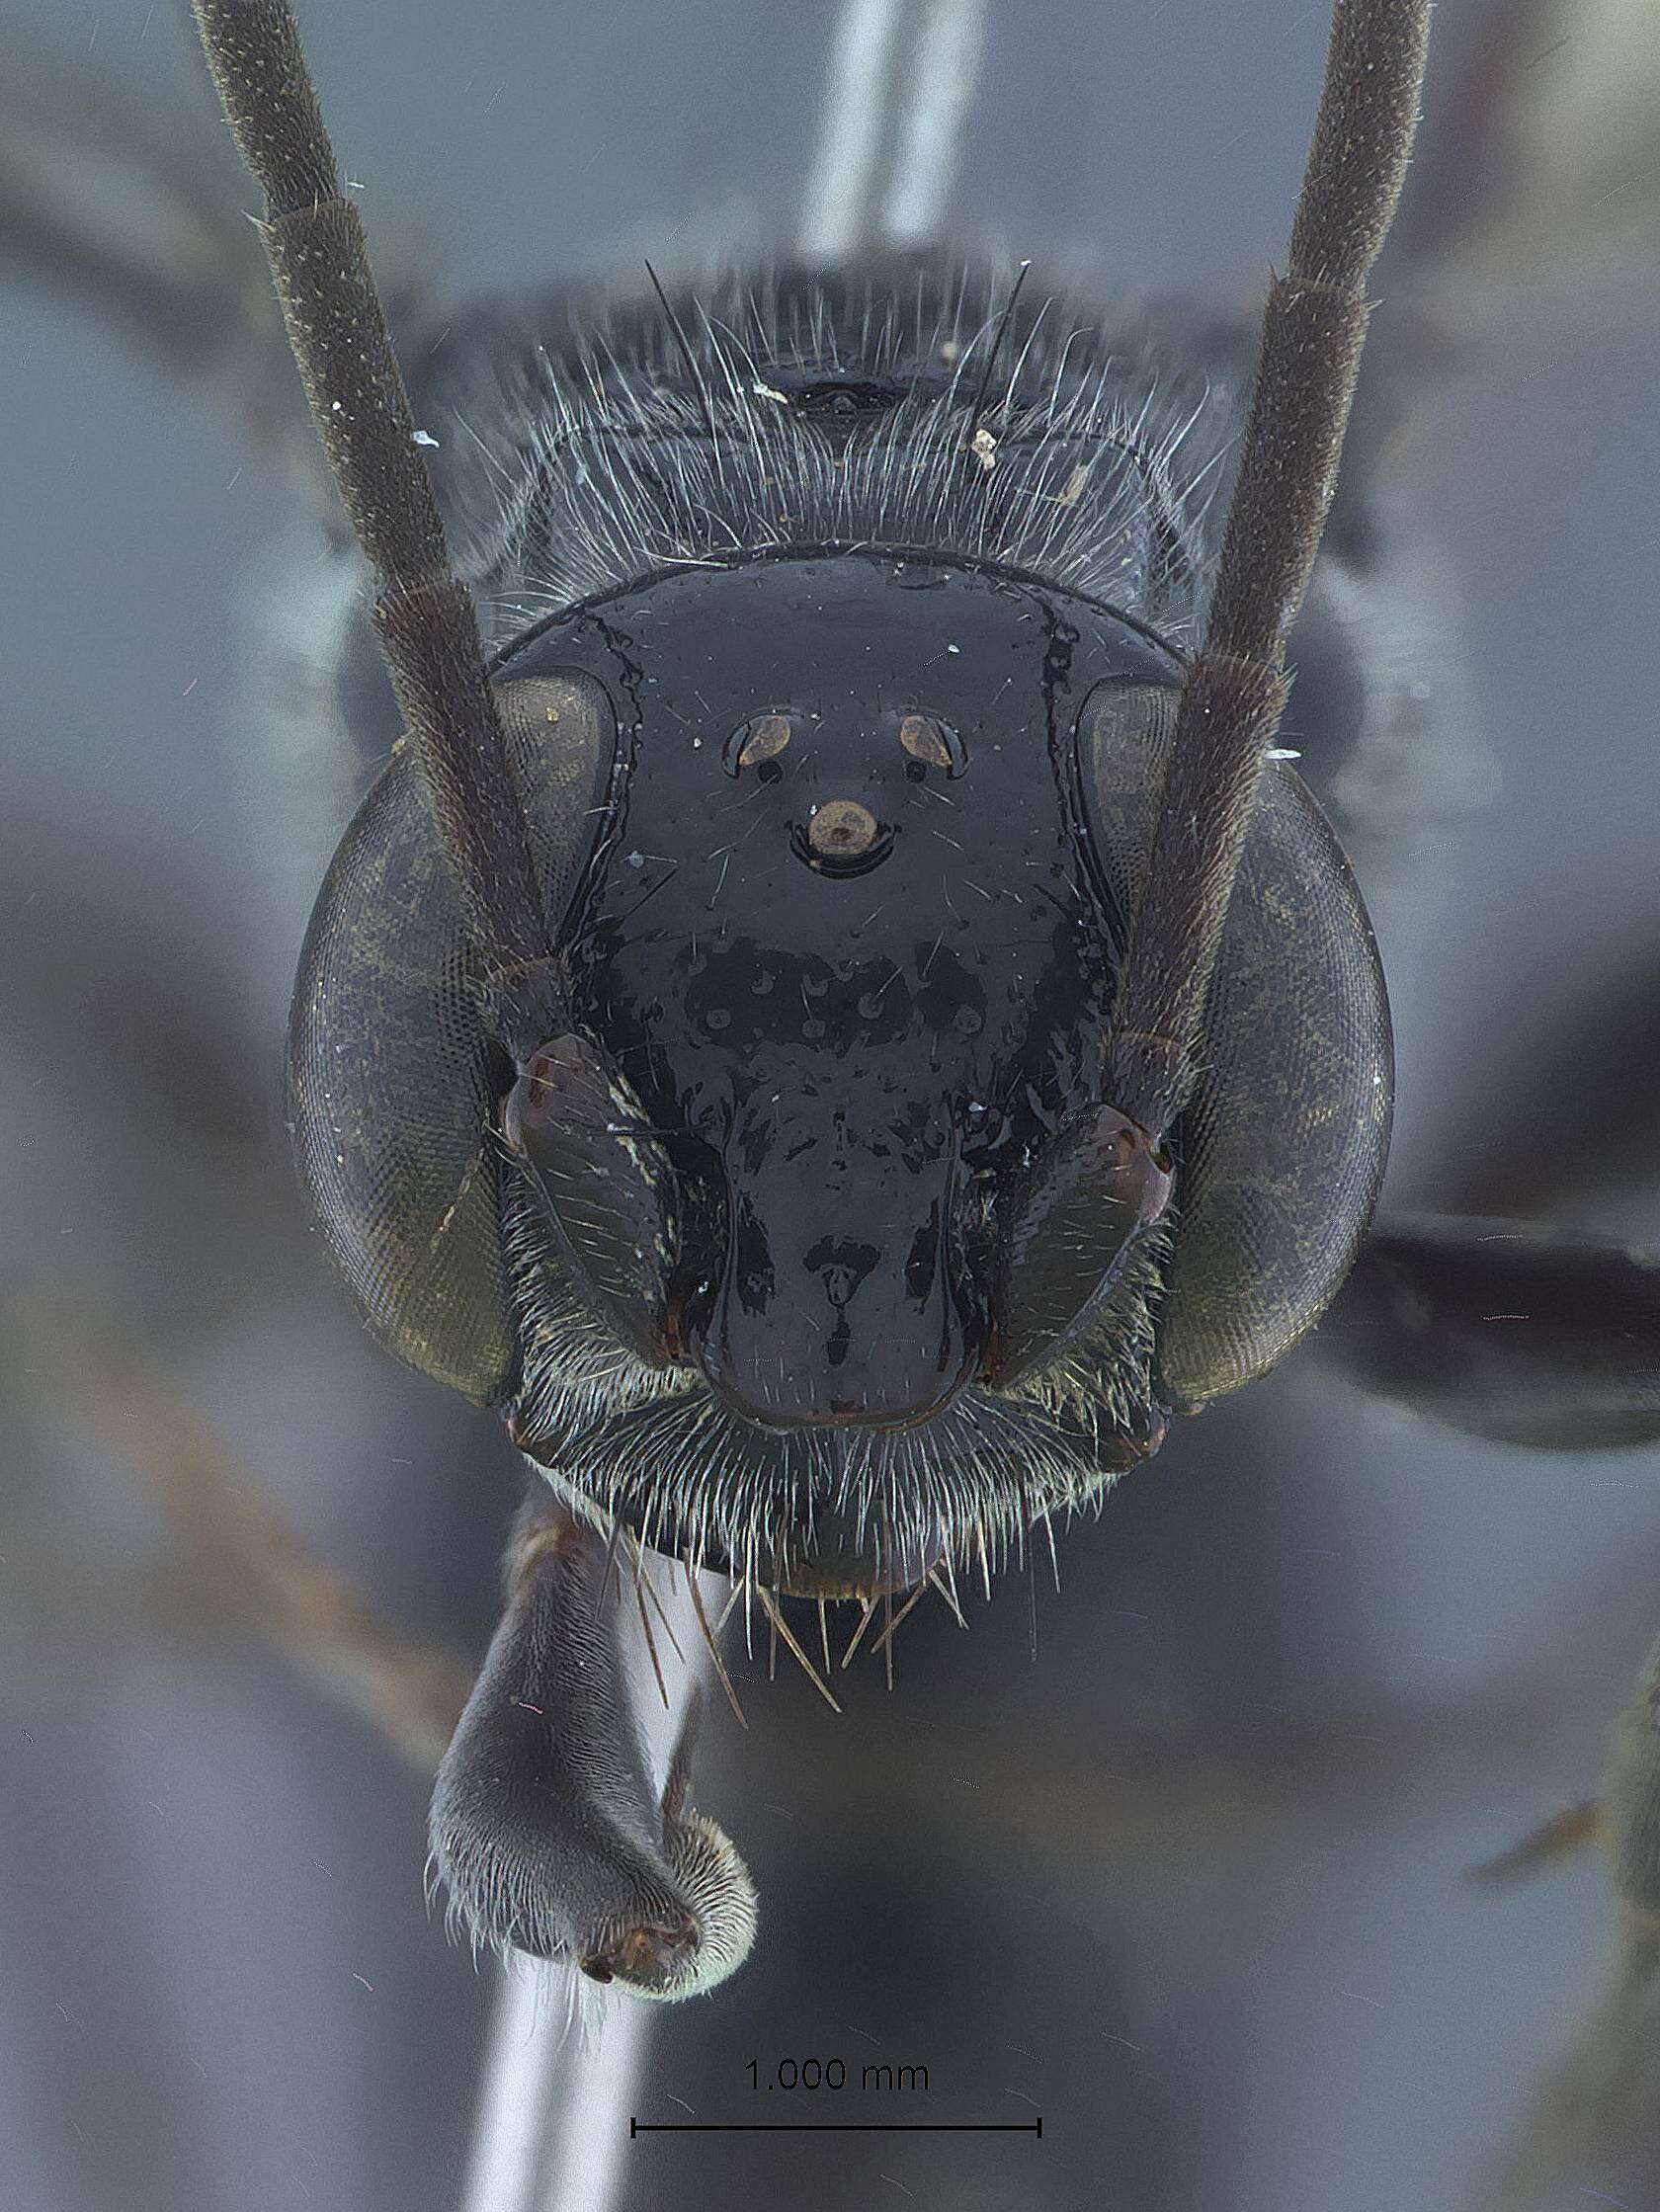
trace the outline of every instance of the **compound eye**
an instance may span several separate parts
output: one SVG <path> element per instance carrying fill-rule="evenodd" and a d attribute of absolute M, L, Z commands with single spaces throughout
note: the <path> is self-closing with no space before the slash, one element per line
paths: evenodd
<path fill-rule="evenodd" d="M 793 733 L 793 717 L 782 712 L 768 712 L 751 718 L 738 725 L 729 736 L 723 749 L 722 760 L 727 774 L 735 777 L 744 769 L 775 761 L 786 750 Z"/>
<path fill-rule="evenodd" d="M 899 743 L 919 772 L 932 767 L 942 770 L 954 778 L 960 776 L 966 765 L 965 750 L 955 728 L 937 717 L 920 712 L 907 712 L 899 723 Z"/>

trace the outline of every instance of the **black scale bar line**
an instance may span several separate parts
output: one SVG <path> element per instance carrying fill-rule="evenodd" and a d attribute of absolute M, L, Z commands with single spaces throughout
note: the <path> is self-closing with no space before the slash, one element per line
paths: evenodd
<path fill-rule="evenodd" d="M 1042 2134 L 1041 2116 L 1033 2122 L 812 2122 L 808 2121 L 747 2122 L 650 2122 L 629 2118 L 630 2140 L 642 2134 L 664 2132 L 997 2132 Z"/>

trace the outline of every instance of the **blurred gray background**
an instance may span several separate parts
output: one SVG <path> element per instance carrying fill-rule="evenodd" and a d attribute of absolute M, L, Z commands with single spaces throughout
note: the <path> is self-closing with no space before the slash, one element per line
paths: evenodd
<path fill-rule="evenodd" d="M 409 1629 L 481 1653 L 518 1475 L 496 1428 L 372 1351 L 305 1234 L 280 1129 L 280 1034 L 304 917 L 350 800 L 351 764 L 295 760 L 265 704 L 295 678 L 279 639 L 321 543 L 304 501 L 222 419 L 74 303 L 19 282 L 0 310 L 5 1165 L 6 1436 L 0 1579 L 0 2207 L 26 2212 L 424 2212 L 459 2201 L 490 1987 L 422 1902 L 426 1783 L 274 1656 L 178 1595 L 167 1526 L 117 1451 L 93 1437 L 34 1333 L 110 1316 L 271 1496 Z M 896 1691 L 861 1662 L 837 1721 L 794 1670 L 745 1669 L 746 1738 L 716 1717 L 706 1795 L 757 1871 L 766 1920 L 755 1959 L 721 1995 L 663 2020 L 637 2099 L 640 2117 L 755 2117 L 751 2057 L 926 2063 L 931 2092 L 904 2116 L 1044 2120 L 1031 2136 L 655 2137 L 627 2146 L 622 2205 L 925 2206 L 1378 2212 L 1460 2203 L 1594 1979 L 1610 1916 L 1593 1862 L 1497 1896 L 1463 1887 L 1459 1870 L 1595 1783 L 1603 1738 L 1660 1619 L 1660 1500 L 1652 1456 L 1549 1458 L 1451 1440 L 1344 1397 L 1299 1360 L 1180 1434 L 1061 1547 L 1061 1589 L 1009 1581 L 964 1636 L 932 1604 L 901 1631 Z M 1653 700 L 1660 693 L 1660 318 L 1625 297 L 1489 357 L 1426 423 L 1398 484 L 1438 556 L 1462 692 L 1463 799 L 1415 823 L 1379 925 L 1397 1004 L 1401 1098 L 1393 1192 L 1445 1198 L 1567 1006 L 1655 943 Z M 777 243 L 796 227 L 837 11 L 754 0 L 337 4 L 305 11 L 314 70 L 367 220 L 455 294 Z M 1317 0 L 996 0 L 954 205 L 957 235 L 1146 287 L 1246 298 L 1282 250 L 1319 82 L 1327 9 Z M 145 101 L 186 109 L 202 96 L 172 11 L 136 0 L 9 0 L 7 25 Z M 1654 2204 L 1618 2162 L 1576 2173 L 1563 2200 Z M 1628 1191 L 1601 1220 L 1635 1236 L 1655 1219 Z M 1446 52 L 1471 11 L 1447 0 Z"/>

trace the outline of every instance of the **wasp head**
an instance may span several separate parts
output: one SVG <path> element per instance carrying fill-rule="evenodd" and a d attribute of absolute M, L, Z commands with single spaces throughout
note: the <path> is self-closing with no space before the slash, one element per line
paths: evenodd
<path fill-rule="evenodd" d="M 1283 772 L 1247 864 L 1275 893 L 1243 908 L 1218 969 L 1215 1019 L 1190 1111 L 1165 1140 L 1118 1110 L 1103 1074 L 1117 968 L 1139 892 L 1181 664 L 1130 620 L 1038 581 L 933 557 L 848 549 L 672 571 L 551 619 L 514 651 L 496 684 L 554 952 L 526 977 L 469 975 L 444 870 L 407 793 L 372 795 L 319 905 L 295 1015 L 296 1114 L 306 1163 L 342 1256 L 371 1317 L 404 1354 L 505 1408 L 516 1438 L 579 1509 L 622 1519 L 646 1542 L 789 1589 L 850 1592 L 916 1580 L 943 1556 L 1001 1551 L 1037 1515 L 1086 1504 L 1161 1439 L 1169 1411 L 1199 1404 L 1279 1356 L 1340 1278 L 1387 1104 L 1381 989 L 1352 882 L 1317 809 Z M 1327 1111 L 1333 1069 L 1364 1110 L 1361 1138 Z M 1334 1215 L 1314 1167 L 1356 1188 Z"/>

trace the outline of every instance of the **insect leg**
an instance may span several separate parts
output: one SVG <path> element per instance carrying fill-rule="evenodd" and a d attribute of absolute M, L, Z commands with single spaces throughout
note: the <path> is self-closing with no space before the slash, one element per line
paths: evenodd
<path fill-rule="evenodd" d="M 1618 1914 L 1618 1926 L 1601 1988 L 1565 2045 L 1532 2090 L 1518 2124 L 1476 2198 L 1482 2212 L 1514 2212 L 1578 2195 L 1621 2204 L 1639 2201 L 1627 2175 L 1634 2169 L 1651 2179 L 1656 2113 L 1660 2110 L 1660 1650 L 1655 1645 L 1614 1733 L 1600 1802 L 1570 1810 L 1486 1871 L 1500 1878 L 1566 1854 L 1540 1845 L 1598 1837 L 1606 1848 Z M 1586 2185 L 1587 2174 L 1612 2185 L 1606 2190 Z"/>
<path fill-rule="evenodd" d="M 724 1835 L 687 1805 L 697 1701 L 688 1712 L 660 1802 L 652 1794 L 620 1652 L 612 1553 L 604 1536 L 544 1494 L 526 1507 L 509 1549 L 507 1608 L 438 1778 L 431 1818 L 432 1851 L 458 1920 L 476 1938 L 569 1962 L 598 1982 L 620 1981 L 642 1996 L 677 1997 L 709 1988 L 742 1962 L 754 1933 L 756 1899 L 747 1872 Z"/>
<path fill-rule="evenodd" d="M 1317 1357 L 1363 1390 L 1412 1408 L 1459 1431 L 1495 1440 L 1561 1451 L 1636 1446 L 1660 1439 L 1660 1258 L 1495 1220 L 1427 1216 L 1379 1224 L 1312 1340 Z"/>
<path fill-rule="evenodd" d="M 187 1602 L 209 1616 L 229 1608 L 239 1635 L 258 1634 L 331 1697 L 368 1720 L 385 1742 L 429 1776 L 437 1765 L 465 1701 L 469 1670 L 457 1654 L 407 1638 L 365 1591 L 333 1569 L 243 1465 L 229 1445 L 112 1320 L 43 1306 L 14 1314 L 15 1355 L 50 1389 L 59 1411 L 87 1424 L 115 1459 L 139 1471 L 173 1526 Z"/>

